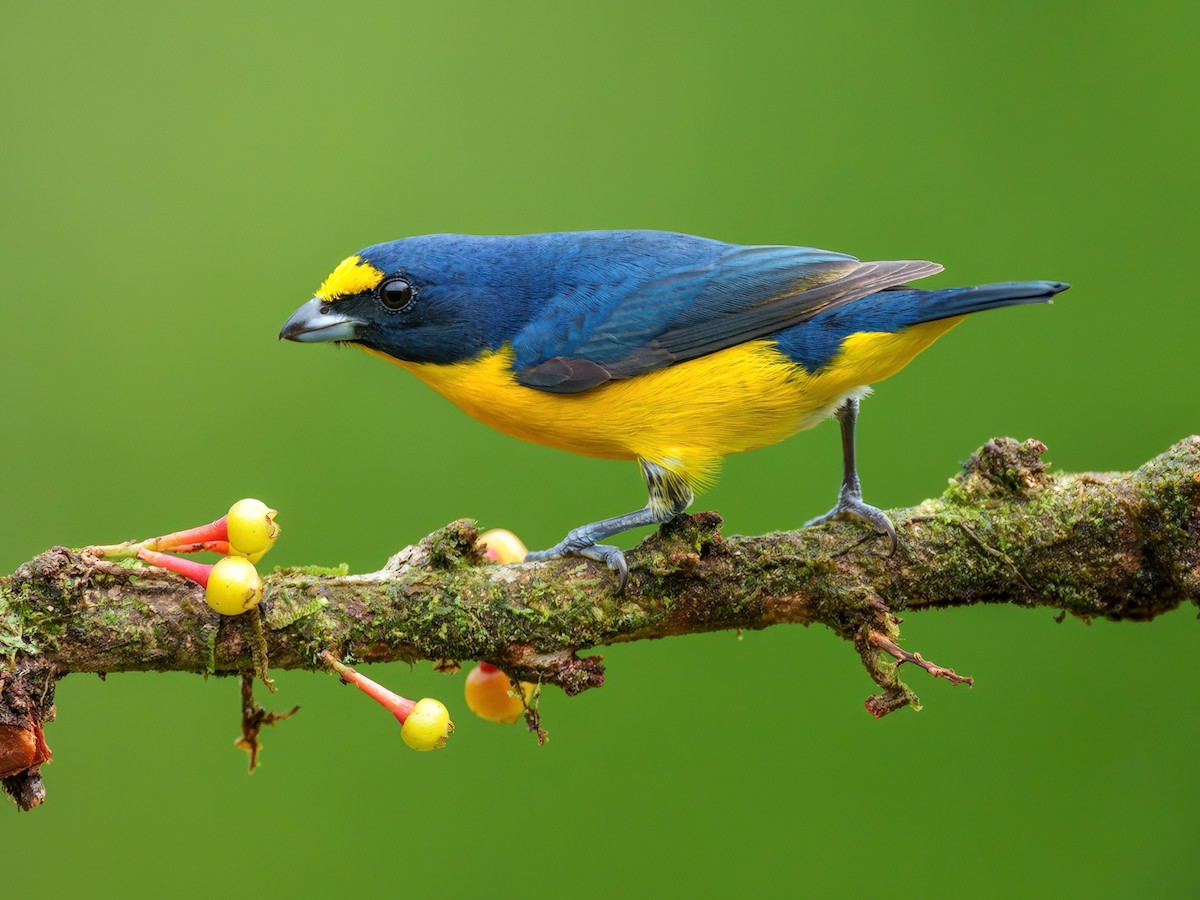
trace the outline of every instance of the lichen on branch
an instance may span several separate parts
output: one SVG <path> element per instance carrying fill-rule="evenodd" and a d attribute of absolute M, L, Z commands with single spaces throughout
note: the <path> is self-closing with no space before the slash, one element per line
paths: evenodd
<path fill-rule="evenodd" d="M 264 647 L 272 668 L 319 668 L 326 650 L 352 662 L 480 659 L 494 663 L 515 679 L 558 685 L 570 695 L 604 682 L 601 658 L 578 652 L 619 642 L 724 629 L 756 629 L 783 623 L 823 624 L 852 643 L 881 692 L 866 701 L 876 717 L 918 700 L 895 672 L 903 662 L 958 684 L 971 680 L 901 647 L 897 613 L 983 602 L 1052 607 L 1085 619 L 1144 620 L 1200 597 L 1200 437 L 1189 437 L 1131 473 L 1048 473 L 1041 442 L 997 438 L 975 452 L 941 497 L 889 512 L 900 534 L 899 550 L 890 556 L 885 543 L 852 523 L 754 537 L 722 536 L 715 513 L 678 517 L 631 552 L 629 588 L 618 594 L 612 573 L 596 563 L 573 559 L 539 564 L 486 565 L 477 549 L 474 523 L 457 521 L 392 557 L 380 571 L 360 576 L 315 568 L 281 568 L 264 578 L 264 599 L 257 612 L 224 618 L 205 606 L 202 589 L 167 571 L 60 547 L 43 552 L 0 581 L 0 735 L 19 732 L 18 760 L 41 753 L 31 735 L 53 712 L 35 693 L 51 696 L 54 680 L 74 672 L 157 671 L 239 674 L 262 669 Z M 16 771 L 10 759 L 6 788 L 28 794 L 37 763 Z"/>

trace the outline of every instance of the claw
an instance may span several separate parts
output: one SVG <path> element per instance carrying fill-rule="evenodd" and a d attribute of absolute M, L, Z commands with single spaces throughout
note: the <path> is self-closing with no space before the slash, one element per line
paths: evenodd
<path fill-rule="evenodd" d="M 889 541 L 889 556 L 894 555 L 898 545 L 898 538 L 896 530 L 889 517 L 882 510 L 864 503 L 860 500 L 842 496 L 837 505 L 828 512 L 805 523 L 804 528 L 836 521 L 858 520 L 870 526 L 879 534 L 887 536 Z"/>
<path fill-rule="evenodd" d="M 618 577 L 617 595 L 624 594 L 628 579 L 628 565 L 624 554 L 619 548 L 609 545 L 596 544 L 578 551 L 576 555 L 605 563 Z"/>
<path fill-rule="evenodd" d="M 556 547 L 548 550 L 531 552 L 525 557 L 525 562 L 539 562 L 565 558 L 571 556 L 588 559 L 606 564 L 618 577 L 617 594 L 624 594 L 628 579 L 628 566 L 624 553 L 616 546 L 601 544 L 592 544 L 583 547 L 575 548 L 564 548 Z"/>

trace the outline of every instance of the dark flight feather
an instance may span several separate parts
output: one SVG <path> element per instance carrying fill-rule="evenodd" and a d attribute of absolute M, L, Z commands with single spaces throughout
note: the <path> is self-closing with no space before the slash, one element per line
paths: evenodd
<path fill-rule="evenodd" d="M 809 248 L 757 246 L 731 248 L 706 265 L 684 268 L 637 283 L 614 303 L 581 311 L 571 322 L 570 334 L 581 336 L 577 341 L 554 339 L 545 322 L 534 320 L 515 340 L 517 382 L 533 388 L 558 393 L 581 392 L 612 380 L 625 379 L 779 332 L 880 290 L 940 272 L 942 266 L 925 261 L 860 262 L 849 256 Z"/>

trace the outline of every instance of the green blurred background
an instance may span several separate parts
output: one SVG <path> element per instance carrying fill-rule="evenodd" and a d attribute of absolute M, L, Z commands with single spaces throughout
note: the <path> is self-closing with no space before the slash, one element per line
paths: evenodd
<path fill-rule="evenodd" d="M 1197 299 L 1178 263 L 1192 257 L 1197 231 L 1196 7 L 1182 4 L 943 3 L 341 3 L 316 12 L 299 4 L 25 4 L 7 9 L 0 47 L 5 132 L 0 204 L 3 311 L 0 569 L 8 571 L 48 545 L 111 541 L 206 521 L 247 493 L 282 509 L 276 564 L 346 561 L 359 572 L 456 516 L 514 529 L 533 547 L 554 543 L 569 527 L 643 502 L 637 469 L 518 443 L 473 422 L 407 375 L 361 354 L 277 343 L 277 328 L 340 259 L 364 245 L 409 234 L 654 227 L 747 242 L 810 244 L 873 258 L 934 258 L 947 266 L 937 285 L 1053 277 L 1076 285 L 1054 305 L 976 317 L 876 392 L 861 419 L 861 464 L 870 501 L 888 507 L 936 494 L 971 450 L 996 433 L 1043 439 L 1063 469 L 1131 468 L 1200 427 L 1194 395 Z M 251 779 L 237 749 L 238 683 L 179 675 L 74 676 L 61 683 L 46 806 L 27 816 L 0 808 L 0 854 L 39 896 L 426 893 L 454 896 L 586 892 L 863 894 L 880 889 L 950 896 L 1187 894 L 1194 885 L 1196 712 L 1193 610 L 1144 625 L 1054 623 L 1052 611 L 978 607 L 908 618 L 907 645 L 978 679 L 973 691 L 909 675 L 926 708 L 874 722 L 861 707 L 871 687 L 851 648 L 822 629 L 709 635 L 607 649 L 609 683 L 575 700 L 550 692 L 543 703 L 551 744 L 474 719 L 461 702 L 462 679 L 392 664 L 371 672 L 406 695 L 444 697 L 460 726 L 447 752 L 417 756 L 373 705 L 325 675 L 279 672 L 277 706 L 303 705 L 300 715 L 266 734 L 265 766 Z M 731 534 L 794 527 L 833 502 L 839 475 L 838 429 L 829 424 L 785 444 L 728 461 L 722 481 L 696 505 L 721 510 Z"/>

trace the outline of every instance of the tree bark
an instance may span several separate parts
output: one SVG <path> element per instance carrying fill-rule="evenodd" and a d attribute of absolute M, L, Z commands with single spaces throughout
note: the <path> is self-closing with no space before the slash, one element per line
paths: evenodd
<path fill-rule="evenodd" d="M 880 690 L 865 705 L 877 717 L 919 700 L 895 673 L 905 661 L 957 683 L 971 681 L 900 647 L 897 613 L 985 602 L 1054 607 L 1083 619 L 1146 620 L 1186 602 L 1200 603 L 1200 438 L 1193 435 L 1131 473 L 1050 474 L 1042 461 L 1043 444 L 998 437 L 975 453 L 941 497 L 889 512 L 900 534 L 899 549 L 888 556 L 886 541 L 852 523 L 755 537 L 722 537 L 716 513 L 678 517 L 631 552 L 629 588 L 618 595 L 614 575 L 595 563 L 574 559 L 541 564 L 485 565 L 475 548 L 476 530 L 470 521 L 457 521 L 396 554 L 379 572 L 357 576 L 314 568 L 282 568 L 265 577 L 265 597 L 257 612 L 229 619 L 210 611 L 198 586 L 164 570 L 60 547 L 45 551 L 0 582 L 0 772 L 7 790 L 25 809 L 41 801 L 38 767 L 48 756 L 40 725 L 53 716 L 53 683 L 68 673 L 155 670 L 221 674 L 266 673 L 268 667 L 318 669 L 325 650 L 350 661 L 487 659 L 515 678 L 558 685 L 570 695 L 603 683 L 601 656 L 577 657 L 577 651 L 612 643 L 723 629 L 757 629 L 781 623 L 820 623 L 852 642 Z"/>

